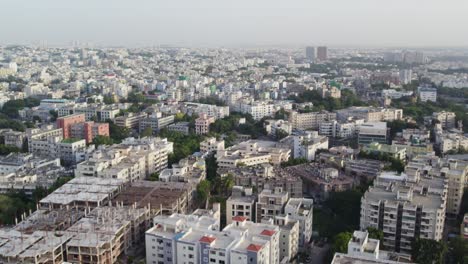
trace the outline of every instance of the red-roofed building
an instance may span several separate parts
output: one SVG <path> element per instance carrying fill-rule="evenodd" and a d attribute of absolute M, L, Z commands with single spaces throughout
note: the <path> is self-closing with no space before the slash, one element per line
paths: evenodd
<path fill-rule="evenodd" d="M 248 251 L 253 251 L 257 252 L 261 250 L 262 248 L 262 246 L 260 245 L 254 244 L 250 244 L 247 248 Z"/>
<path fill-rule="evenodd" d="M 211 244 L 212 242 L 216 240 L 216 238 L 214 237 L 204 236 L 198 241 L 201 242 Z"/>
<path fill-rule="evenodd" d="M 266 229 L 262 231 L 261 234 L 262 235 L 269 236 L 273 236 L 276 232 L 273 230 L 266 230 Z"/>
<path fill-rule="evenodd" d="M 247 217 L 240 216 L 236 216 L 231 219 L 234 221 L 239 222 L 243 222 L 247 220 Z"/>

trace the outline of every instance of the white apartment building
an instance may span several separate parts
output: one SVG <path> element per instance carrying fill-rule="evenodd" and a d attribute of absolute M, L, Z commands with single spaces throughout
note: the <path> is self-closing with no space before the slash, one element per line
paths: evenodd
<path fill-rule="evenodd" d="M 310 241 L 312 237 L 313 212 L 313 199 L 301 198 L 290 198 L 286 205 L 285 204 L 284 213 L 285 215 L 299 223 L 299 246 L 302 247 L 306 246 Z"/>
<path fill-rule="evenodd" d="M 310 132 L 306 132 L 300 135 L 295 135 L 289 136 L 285 138 L 280 141 L 280 145 L 289 148 L 291 151 L 293 158 L 305 158 L 310 161 L 315 159 L 315 155 L 318 149 L 328 149 L 329 145 L 328 137 L 324 136 L 320 136 L 315 130 Z"/>
<path fill-rule="evenodd" d="M 289 193 L 278 187 L 272 190 L 265 189 L 260 193 L 258 195 L 258 201 L 256 204 L 256 222 L 261 222 L 263 218 L 267 220 L 270 219 L 275 219 L 275 217 L 283 214 L 285 206 L 289 199 Z"/>
<path fill-rule="evenodd" d="M 386 144 L 388 139 L 388 134 L 387 123 L 385 122 L 369 122 L 367 123 L 362 124 L 359 126 L 358 139 L 358 143 L 364 145 L 369 144 L 373 142 L 377 142 L 379 143 Z"/>
<path fill-rule="evenodd" d="M 336 111 L 337 115 L 337 119 L 342 122 L 346 122 L 350 119 L 362 119 L 366 122 L 375 122 L 388 121 L 401 120 L 403 117 L 403 110 L 401 109 L 392 108 L 372 107 L 357 107 L 353 106 L 345 109 L 338 110 Z"/>
<path fill-rule="evenodd" d="M 249 221 L 255 221 L 255 204 L 256 198 L 253 194 L 252 188 L 245 188 L 241 186 L 234 186 L 232 189 L 232 195 L 227 199 L 226 204 L 226 223 L 230 225 L 233 221 L 232 219 L 237 216 L 243 217 Z"/>
<path fill-rule="evenodd" d="M 418 92 L 419 98 L 421 102 L 428 102 L 428 101 L 432 102 L 436 102 L 437 100 L 437 90 L 436 88 L 424 87 L 418 87 Z"/>
<path fill-rule="evenodd" d="M 282 131 L 288 135 L 290 135 L 292 132 L 292 125 L 287 121 L 283 120 L 279 120 L 269 119 L 270 120 L 265 120 L 264 126 L 268 134 L 268 135 L 275 136 L 276 136 L 278 131 Z"/>
<path fill-rule="evenodd" d="M 421 170 L 426 175 L 433 177 L 440 177 L 446 179 L 448 182 L 447 201 L 446 210 L 447 214 L 458 215 L 460 211 L 462 199 L 464 193 L 464 189 L 468 179 L 468 161 L 464 161 L 450 158 L 440 158 L 431 154 L 426 155 L 420 155 L 416 157 L 406 167 Z"/>
<path fill-rule="evenodd" d="M 86 121 L 92 121 L 95 117 L 98 121 L 103 122 L 109 119 L 114 120 L 116 116 L 120 113 L 120 108 L 116 105 L 92 104 L 82 103 L 80 104 L 76 104 L 68 106 L 64 106 L 57 109 L 58 115 L 59 117 L 66 116 L 74 114 L 85 114 Z"/>
<path fill-rule="evenodd" d="M 224 150 L 218 151 L 216 155 L 218 164 L 219 167 L 224 168 L 243 166 L 251 166 L 259 164 L 270 163 L 277 165 L 289 160 L 291 151 L 287 148 L 279 147 L 277 142 L 256 140 L 247 140 Z"/>
<path fill-rule="evenodd" d="M 331 264 L 345 264 L 349 263 L 372 264 L 394 264 L 403 263 L 399 261 L 401 257 L 394 253 L 380 250 L 380 241 L 376 239 L 370 239 L 367 231 L 354 231 L 353 236 L 348 243 L 348 249 L 347 253 L 335 253 L 334 257 Z M 409 263 L 408 261 L 404 261 L 404 263 Z"/>
<path fill-rule="evenodd" d="M 289 121 L 291 124 L 293 129 L 297 129 L 304 130 L 309 129 L 318 130 L 320 123 L 325 122 L 336 120 L 336 113 L 328 112 L 326 111 L 318 112 L 300 113 L 292 110 L 289 114 Z"/>
<path fill-rule="evenodd" d="M 263 118 L 264 117 L 270 117 L 274 115 L 276 111 L 275 109 L 275 105 L 271 103 L 263 101 L 254 101 L 256 102 L 248 103 L 241 103 L 240 108 L 240 112 L 245 114 L 249 114 L 252 116 L 254 120 L 259 120 Z"/>
<path fill-rule="evenodd" d="M 122 179 L 133 182 L 133 181 L 144 178 L 155 172 L 160 172 L 167 167 L 167 157 L 173 150 L 173 143 L 161 138 L 143 138 L 139 139 L 131 138 L 127 138 L 120 144 L 109 146 L 101 146 L 95 151 L 88 156 L 86 161 L 78 164 L 75 173 L 75 177 L 90 177 L 113 178 Z"/>
<path fill-rule="evenodd" d="M 184 112 L 185 112 L 190 115 L 196 114 L 199 115 L 205 114 L 208 116 L 213 117 L 216 119 L 215 120 L 224 118 L 225 117 L 229 116 L 230 113 L 229 106 L 218 106 L 214 105 L 197 103 L 189 102 L 184 102 L 182 106 Z"/>
<path fill-rule="evenodd" d="M 432 118 L 440 123 L 443 129 L 450 129 L 455 128 L 456 124 L 456 116 L 454 112 L 450 112 L 442 111 L 441 112 L 437 112 L 433 113 Z"/>
<path fill-rule="evenodd" d="M 243 264 L 256 263 L 275 264 L 280 262 L 279 248 L 280 232 L 276 225 L 255 223 L 248 221 L 241 217 L 235 217 L 233 223 L 227 226 L 221 231 L 219 229 L 218 220 L 211 216 L 182 215 L 176 214 L 169 216 L 158 216 L 154 218 L 154 227 L 146 231 L 146 263 L 152 264 L 181 263 L 206 263 Z"/>
<path fill-rule="evenodd" d="M 207 154 L 216 153 L 219 151 L 223 151 L 225 148 L 225 144 L 224 140 L 219 140 L 219 141 L 214 137 L 210 137 L 201 142 L 200 143 L 200 151 L 203 153 Z"/>
<path fill-rule="evenodd" d="M 383 173 L 375 180 L 373 185 L 366 192 L 361 200 L 361 210 L 360 229 L 364 230 L 370 227 L 382 230 L 384 234 L 384 239 L 383 243 L 385 247 L 394 251 L 399 252 L 407 253 L 411 252 L 411 243 L 417 237 L 428 239 L 432 239 L 438 241 L 442 239 L 443 233 L 446 209 L 448 184 L 446 179 L 438 177 L 429 177 L 424 170 L 413 166 L 407 166 L 404 173 L 400 175 L 393 173 Z"/>

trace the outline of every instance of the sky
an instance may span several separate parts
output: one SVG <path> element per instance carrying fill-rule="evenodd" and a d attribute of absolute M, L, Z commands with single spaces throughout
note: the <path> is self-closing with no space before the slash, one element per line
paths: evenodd
<path fill-rule="evenodd" d="M 49 45 L 64 45 L 76 41 L 110 46 L 161 45 L 230 47 L 243 46 L 279 46 L 324 45 L 339 47 L 353 46 L 372 47 L 468 47 L 468 0 L 280 0 L 102 0 L 0 0 L 0 44 L 27 44 L 45 42 Z"/>

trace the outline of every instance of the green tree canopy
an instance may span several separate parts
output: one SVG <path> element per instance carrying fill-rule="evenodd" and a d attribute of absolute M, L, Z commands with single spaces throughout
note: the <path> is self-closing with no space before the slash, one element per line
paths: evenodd
<path fill-rule="evenodd" d="M 444 258 L 447 251 L 447 245 L 442 241 L 438 241 L 427 239 L 416 238 L 412 244 L 412 258 L 415 263 L 427 263 L 440 264 L 444 263 Z"/>

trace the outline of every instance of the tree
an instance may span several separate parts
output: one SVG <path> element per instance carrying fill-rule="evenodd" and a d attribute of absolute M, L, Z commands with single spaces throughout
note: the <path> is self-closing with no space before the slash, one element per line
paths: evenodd
<path fill-rule="evenodd" d="M 20 149 L 15 146 L 6 145 L 0 144 L 0 155 L 7 155 L 14 152 L 17 153 L 15 152 L 20 152 Z"/>
<path fill-rule="evenodd" d="M 282 129 L 278 129 L 276 130 L 276 134 L 275 136 L 277 140 L 280 140 L 288 136 L 288 133 Z"/>
<path fill-rule="evenodd" d="M 352 240 L 352 233 L 348 232 L 343 232 L 338 234 L 333 238 L 332 249 L 333 253 L 337 253 L 338 252 L 342 253 L 346 253 L 348 249 L 348 244 L 350 240 L 351 238 Z"/>
<path fill-rule="evenodd" d="M 107 95 L 105 96 L 104 96 L 103 100 L 104 104 L 110 105 L 108 104 L 114 104 L 115 102 L 114 97 L 112 96 Z"/>
<path fill-rule="evenodd" d="M 151 174 L 148 178 L 149 181 L 158 181 L 159 179 L 159 173 L 155 172 Z"/>
<path fill-rule="evenodd" d="M 452 238 L 449 242 L 449 249 L 450 255 L 453 259 L 453 263 L 459 264 L 463 264 L 468 263 L 468 241 L 459 236 Z"/>
<path fill-rule="evenodd" d="M 152 128 L 149 126 L 145 128 L 140 134 L 141 137 L 151 137 L 153 134 Z"/>
<path fill-rule="evenodd" d="M 427 239 L 416 238 L 412 244 L 412 258 L 415 263 L 427 263 L 440 264 L 444 263 L 444 258 L 447 251 L 447 245 L 442 241 L 438 241 Z"/>
<path fill-rule="evenodd" d="M 110 137 L 101 135 L 99 135 L 95 137 L 92 142 L 96 147 L 100 145 L 111 145 L 115 142 Z"/>
<path fill-rule="evenodd" d="M 376 239 L 380 241 L 380 248 L 384 247 L 383 246 L 383 243 L 384 235 L 383 231 L 372 227 L 368 227 L 367 230 L 369 234 L 369 238 Z"/>
<path fill-rule="evenodd" d="M 55 110 L 50 110 L 49 113 L 51 117 L 51 122 L 55 122 L 58 117 L 58 112 Z"/>
<path fill-rule="evenodd" d="M 113 123 L 112 121 L 108 120 L 109 126 L 110 138 L 112 138 L 115 143 L 120 143 L 123 139 L 127 138 L 130 134 L 130 133 L 129 129 L 125 127 L 121 127 Z"/>
<path fill-rule="evenodd" d="M 197 191 L 197 198 L 199 203 L 202 204 L 206 202 L 209 196 L 211 189 L 211 183 L 205 179 L 198 184 L 196 189 Z"/>

